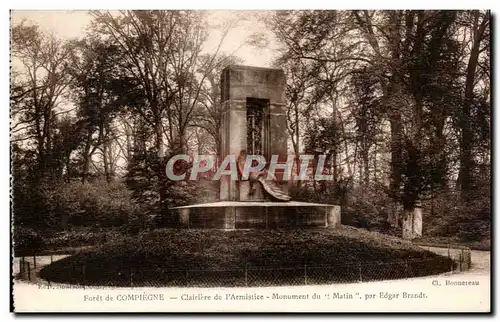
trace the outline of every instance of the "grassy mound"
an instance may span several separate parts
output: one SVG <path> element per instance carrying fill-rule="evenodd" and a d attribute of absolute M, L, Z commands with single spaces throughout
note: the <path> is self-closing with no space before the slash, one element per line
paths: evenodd
<path fill-rule="evenodd" d="M 243 285 L 277 285 L 303 284 L 401 278 L 441 273 L 450 269 L 450 260 L 427 251 L 401 239 L 350 227 L 343 227 L 336 230 L 321 229 L 305 230 L 256 230 L 252 231 L 188 230 L 162 229 L 108 243 L 91 250 L 86 250 L 44 267 L 40 273 L 41 277 L 54 282 L 75 283 L 87 285 L 115 285 L 119 286 L 160 285 L 232 286 Z"/>

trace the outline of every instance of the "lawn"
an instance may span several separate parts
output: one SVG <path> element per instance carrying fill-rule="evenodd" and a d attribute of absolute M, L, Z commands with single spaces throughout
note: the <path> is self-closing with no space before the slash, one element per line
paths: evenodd
<path fill-rule="evenodd" d="M 212 230 L 190 230 L 162 229 L 116 240 L 91 249 L 87 249 L 43 268 L 40 273 L 42 278 L 57 282 L 78 283 L 88 285 L 192 285 L 264 285 L 338 282 L 398 278 L 435 274 L 449 270 L 451 264 L 449 260 L 398 238 L 351 227 L 345 226 L 339 229 L 269 230 L 238 230 L 234 231 Z"/>

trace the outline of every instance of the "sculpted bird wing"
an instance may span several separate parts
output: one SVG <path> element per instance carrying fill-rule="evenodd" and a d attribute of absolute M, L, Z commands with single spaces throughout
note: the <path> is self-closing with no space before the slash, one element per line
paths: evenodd
<path fill-rule="evenodd" d="M 257 180 L 261 183 L 261 184 L 265 191 L 275 198 L 282 201 L 288 201 L 292 198 L 286 194 L 276 183 L 274 180 L 266 180 L 264 175 L 260 175 Z"/>

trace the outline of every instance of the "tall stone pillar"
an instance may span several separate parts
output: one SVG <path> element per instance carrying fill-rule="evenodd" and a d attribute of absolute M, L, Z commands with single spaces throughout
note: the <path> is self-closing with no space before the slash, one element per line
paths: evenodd
<path fill-rule="evenodd" d="M 326 213 L 326 227 L 332 228 L 336 228 L 340 226 L 341 224 L 341 211 L 340 206 L 327 206 L 325 207 Z"/>
<path fill-rule="evenodd" d="M 413 217 L 413 237 L 416 238 L 421 238 L 422 236 L 422 229 L 423 223 L 422 212 L 422 208 L 420 203 L 417 203 L 414 210 Z"/>
<path fill-rule="evenodd" d="M 269 164 L 272 154 L 279 155 L 279 162 L 286 162 L 287 149 L 286 113 L 284 102 L 285 77 L 283 70 L 235 65 L 231 65 L 224 69 L 221 76 L 221 100 L 222 104 L 221 145 L 221 161 L 228 155 L 232 155 L 237 159 L 241 151 L 245 150 L 248 154 L 252 154 L 250 150 L 255 146 L 255 141 L 251 148 L 247 141 L 250 122 L 247 122 L 248 108 L 262 108 L 262 118 L 259 118 L 260 126 L 256 137 L 259 147 L 259 154 L 264 156 Z M 249 194 L 248 182 L 242 181 L 232 181 L 229 175 L 221 176 L 220 200 L 240 201 L 245 200 L 263 200 L 263 193 L 258 187 L 254 194 Z M 280 180 L 279 171 L 275 171 Z"/>
<path fill-rule="evenodd" d="M 237 158 L 241 150 L 246 148 L 246 101 L 238 100 L 227 100 L 222 103 L 223 110 L 222 115 L 222 125 L 221 129 L 222 135 L 222 145 L 221 161 L 228 155 L 233 155 Z M 220 200 L 229 200 L 234 201 L 239 200 L 238 193 L 237 181 L 233 181 L 229 175 L 225 175 L 221 177 L 220 196 Z"/>

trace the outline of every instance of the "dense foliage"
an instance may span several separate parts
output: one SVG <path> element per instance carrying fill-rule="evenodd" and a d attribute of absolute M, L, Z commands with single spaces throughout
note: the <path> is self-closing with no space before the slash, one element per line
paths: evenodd
<path fill-rule="evenodd" d="M 482 222 L 483 229 L 488 229 L 490 218 L 484 215 L 491 198 L 489 187 L 491 180 L 490 143 L 491 109 L 490 58 L 490 12 L 480 11 L 357 10 L 353 11 L 281 11 L 266 20 L 280 44 L 280 54 L 274 65 L 285 69 L 287 76 L 288 125 L 295 153 L 312 152 L 329 154 L 333 184 L 311 184 L 302 186 L 298 194 L 317 201 L 327 200 L 343 205 L 345 219 L 356 218 L 351 224 L 388 231 L 387 222 L 397 231 L 419 205 L 423 206 L 424 234 L 454 234 L 482 239 L 490 233 L 473 231 L 472 226 L 458 223 L 464 220 L 461 214 L 467 213 L 470 222 Z M 456 206 L 453 210 L 431 206 L 445 201 Z"/>

